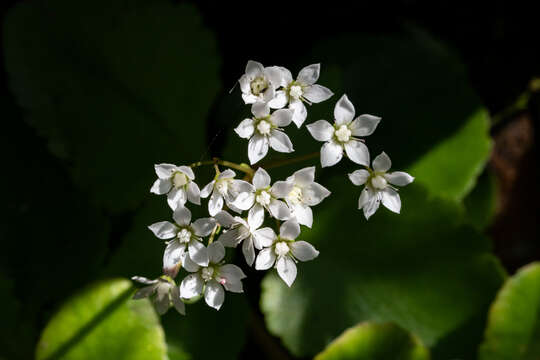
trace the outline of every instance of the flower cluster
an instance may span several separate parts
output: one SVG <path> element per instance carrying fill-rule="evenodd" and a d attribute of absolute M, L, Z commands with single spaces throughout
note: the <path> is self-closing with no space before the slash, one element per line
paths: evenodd
<path fill-rule="evenodd" d="M 226 248 L 235 249 L 240 243 L 246 265 L 260 271 L 276 268 L 278 276 L 290 287 L 297 277 L 297 263 L 315 259 L 319 253 L 311 243 L 298 239 L 301 233 L 301 226 L 311 228 L 313 224 L 313 207 L 319 204 L 332 193 L 315 180 L 315 166 L 306 167 L 296 171 L 284 180 L 273 182 L 268 172 L 261 165 L 253 166 L 267 156 L 269 147 L 278 152 L 291 153 L 295 149 L 284 128 L 293 123 L 300 129 L 307 118 L 307 106 L 327 100 L 334 95 L 329 89 L 316 83 L 319 78 L 320 64 L 305 66 L 294 80 L 290 71 L 280 66 L 265 67 L 256 61 L 248 61 L 245 72 L 239 79 L 243 102 L 251 106 L 252 117 L 244 119 L 234 130 L 240 137 L 248 140 L 247 152 L 251 166 L 218 159 L 194 163 L 190 165 L 156 164 L 155 169 L 157 178 L 150 190 L 154 194 L 167 195 L 167 202 L 172 211 L 172 221 L 160 221 L 148 227 L 157 238 L 164 241 L 163 275 L 153 280 L 137 276 L 132 279 L 145 285 L 135 293 L 134 298 L 151 297 L 159 314 L 164 314 L 172 305 L 180 314 L 185 314 L 185 304 L 202 299 L 211 307 L 219 310 L 224 302 L 226 291 L 242 294 L 245 275 L 239 266 L 226 263 Z M 306 126 L 313 138 L 324 143 L 320 152 L 321 167 L 335 166 L 345 156 L 353 162 L 364 167 L 348 175 L 354 185 L 363 185 L 358 206 L 368 218 L 376 212 L 380 203 L 393 212 L 400 213 L 401 201 L 395 186 L 403 186 L 413 182 L 413 177 L 404 172 L 389 172 L 391 160 L 384 152 L 374 159 L 371 168 L 369 151 L 363 138 L 372 134 L 382 118 L 366 114 L 355 117 L 355 108 L 344 94 L 335 105 L 333 124 L 325 120 L 319 120 Z M 215 177 L 200 190 L 193 170 L 202 165 L 214 165 Z M 194 220 L 186 204 L 201 205 L 201 199 L 207 199 L 208 216 Z M 244 178 L 238 178 L 235 170 L 242 172 Z M 175 279 L 182 273 L 178 286 Z"/>

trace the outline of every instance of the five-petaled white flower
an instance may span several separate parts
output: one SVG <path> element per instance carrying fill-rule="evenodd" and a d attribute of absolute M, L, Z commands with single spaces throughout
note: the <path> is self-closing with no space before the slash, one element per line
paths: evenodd
<path fill-rule="evenodd" d="M 179 288 L 171 278 L 163 276 L 157 279 L 151 280 L 144 277 L 134 276 L 132 280 L 143 284 L 148 285 L 140 289 L 134 294 L 133 299 L 139 299 L 149 297 L 154 304 L 157 312 L 161 315 L 165 314 L 172 305 L 180 314 L 185 315 L 185 306 L 180 297 Z"/>
<path fill-rule="evenodd" d="M 293 188 L 294 184 L 284 181 L 277 181 L 270 187 L 271 180 L 270 175 L 260 166 L 255 173 L 252 180 L 253 186 L 252 191 L 240 193 L 233 205 L 242 210 L 249 210 L 248 217 L 255 218 L 264 218 L 264 208 L 268 211 L 272 217 L 281 220 L 287 220 L 290 216 L 290 211 L 285 202 L 278 200 L 284 198 L 290 193 Z"/>
<path fill-rule="evenodd" d="M 216 225 L 215 219 L 211 218 L 200 218 L 191 224 L 191 212 L 186 207 L 179 207 L 174 211 L 173 216 L 176 224 L 165 221 L 152 224 L 148 227 L 158 238 L 166 240 L 171 239 L 167 244 L 163 258 L 163 272 L 171 277 L 175 277 L 181 264 L 188 272 L 190 268 L 196 268 L 197 264 L 203 266 L 209 265 L 209 257 L 207 249 L 203 244 L 201 237 L 208 236 L 213 230 Z"/>
<path fill-rule="evenodd" d="M 245 73 L 239 80 L 240 87 L 242 92 L 242 97 L 246 105 L 247 104 L 253 104 L 257 102 L 261 102 L 266 103 L 272 100 L 275 96 L 275 90 L 282 82 L 282 74 L 279 68 L 274 66 L 265 68 L 261 63 L 255 61 L 249 60 L 246 66 Z"/>
<path fill-rule="evenodd" d="M 333 125 L 324 120 L 319 120 L 314 123 L 307 125 L 308 130 L 316 140 L 326 142 L 321 149 L 321 163 L 322 167 L 326 167 L 334 165 L 342 159 L 344 149 L 350 160 L 360 165 L 369 166 L 369 152 L 367 146 L 360 140 L 355 137 L 360 136 L 367 136 L 373 133 L 377 126 L 381 118 L 374 116 L 365 114 L 360 116 L 353 120 L 355 114 L 355 110 L 353 104 L 349 100 L 344 94 L 336 104 L 334 111 L 335 123 Z"/>
<path fill-rule="evenodd" d="M 328 99 L 333 95 L 333 92 L 321 85 L 315 84 L 319 77 L 320 71 L 320 64 L 313 64 L 303 68 L 299 73 L 297 79 L 293 80 L 291 72 L 284 67 L 280 67 L 282 74 L 282 83 L 283 89 L 276 92 L 274 99 L 269 102 L 269 106 L 273 108 L 281 108 L 288 104 L 289 109 L 295 110 L 292 120 L 299 129 L 307 117 L 307 110 L 303 102 L 312 103 L 319 103 Z"/>
<path fill-rule="evenodd" d="M 292 120 L 293 111 L 288 109 L 280 109 L 270 114 L 270 108 L 267 104 L 261 103 L 257 103 L 252 106 L 252 113 L 255 117 L 244 119 L 234 131 L 242 138 L 249 139 L 248 148 L 248 156 L 251 164 L 254 164 L 266 156 L 269 147 L 278 152 L 289 153 L 294 151 L 292 143 L 287 135 L 283 132 L 281 128 L 290 124 Z"/>
<path fill-rule="evenodd" d="M 330 195 L 330 191 L 318 183 L 314 182 L 315 174 L 315 167 L 308 167 L 297 171 L 291 176 L 287 178 L 287 182 L 293 184 L 292 188 L 285 198 L 291 212 L 291 218 L 295 218 L 299 224 L 301 224 L 311 228 L 313 221 L 313 214 L 310 206 L 314 206 L 320 203 L 325 198 Z"/>
<path fill-rule="evenodd" d="M 400 213 L 401 205 L 401 200 L 396 188 L 390 185 L 403 186 L 413 183 L 414 177 L 404 172 L 395 172 L 387 173 L 391 166 L 391 161 L 387 154 L 383 152 L 373 159 L 372 168 L 357 170 L 350 174 L 349 177 L 352 183 L 358 186 L 366 184 L 359 198 L 358 208 L 363 209 L 366 219 L 369 219 L 378 209 L 380 202 L 387 208 L 396 213 Z"/>
<path fill-rule="evenodd" d="M 295 263 L 298 261 L 307 261 L 312 260 L 318 256 L 319 252 L 310 244 L 304 241 L 295 241 L 296 237 L 300 234 L 300 226 L 295 220 L 288 220 L 281 225 L 280 230 L 280 235 L 275 238 L 271 246 L 260 251 L 256 259 L 255 268 L 258 270 L 267 270 L 275 264 L 278 274 L 290 288 L 295 279 L 297 274 L 297 268 Z"/>
<path fill-rule="evenodd" d="M 155 165 L 155 171 L 158 177 L 158 178 L 154 183 L 150 191 L 158 195 L 167 194 L 167 201 L 172 210 L 174 210 L 179 206 L 184 206 L 187 200 L 195 204 L 200 205 L 200 190 L 197 184 L 194 182 L 195 176 L 191 168 L 187 166 L 177 166 L 173 164 L 168 164 L 164 163 Z"/>
<path fill-rule="evenodd" d="M 182 298 L 189 299 L 199 296 L 204 292 L 205 301 L 209 306 L 219 310 L 224 301 L 225 293 L 224 288 L 228 291 L 242 294 L 243 290 L 241 279 L 247 277 L 238 266 L 230 264 L 220 264 L 225 254 L 225 250 L 223 246 L 220 242 L 214 242 L 208 246 L 208 251 L 210 258 L 210 262 L 208 266 L 187 271 L 194 272 L 183 279 L 180 286 L 180 294 Z"/>
<path fill-rule="evenodd" d="M 252 185 L 245 181 L 234 179 L 236 175 L 230 168 L 216 175 L 218 176 L 201 190 L 201 197 L 206 198 L 211 194 L 212 194 L 208 203 L 208 211 L 211 216 L 215 216 L 218 212 L 222 210 L 225 201 L 228 207 L 237 212 L 241 211 L 233 205 L 233 203 L 239 193 L 252 191 L 253 189 Z"/>
<path fill-rule="evenodd" d="M 221 235 L 218 240 L 226 247 L 236 247 L 239 243 L 243 241 L 242 250 L 246 261 L 249 266 L 252 266 L 255 259 L 255 248 L 259 250 L 263 248 L 271 245 L 276 235 L 272 229 L 268 227 L 258 229 L 263 224 L 264 216 L 264 212 L 257 213 L 256 216 L 248 216 L 247 221 L 239 216 L 234 217 L 225 211 L 222 211 L 214 217 L 220 225 L 229 229 Z"/>

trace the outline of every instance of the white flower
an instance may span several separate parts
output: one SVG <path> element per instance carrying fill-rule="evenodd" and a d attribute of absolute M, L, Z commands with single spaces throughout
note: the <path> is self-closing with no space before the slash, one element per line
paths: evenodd
<path fill-rule="evenodd" d="M 171 277 L 175 277 L 181 264 L 187 270 L 194 268 L 198 265 L 204 266 L 208 265 L 209 259 L 207 248 L 203 245 L 201 237 L 208 236 L 213 230 L 216 225 L 214 218 L 200 218 L 191 224 L 191 212 L 186 207 L 179 207 L 174 211 L 173 216 L 176 224 L 165 221 L 153 224 L 148 227 L 158 238 L 166 240 L 171 239 L 167 244 L 163 258 L 163 272 Z"/>
<path fill-rule="evenodd" d="M 293 110 L 281 109 L 276 111 L 270 115 L 270 109 L 267 104 L 257 103 L 252 106 L 253 118 L 244 119 L 234 131 L 242 138 L 249 139 L 248 148 L 248 156 L 252 165 L 266 156 L 269 146 L 277 152 L 289 153 L 294 151 L 293 146 L 288 136 L 283 132 L 281 128 L 290 124 L 292 120 Z"/>
<path fill-rule="evenodd" d="M 321 163 L 322 167 L 326 167 L 334 165 L 340 161 L 343 155 L 343 149 L 351 161 L 361 165 L 369 166 L 369 152 L 367 147 L 363 142 L 356 138 L 358 136 L 367 136 L 373 133 L 381 119 L 375 116 L 365 114 L 360 116 L 353 120 L 355 114 L 355 110 L 353 104 L 349 100 L 344 94 L 336 104 L 334 111 L 335 122 L 333 126 L 328 122 L 324 120 L 320 120 L 306 126 L 315 140 L 327 142 L 321 147 Z"/>
<path fill-rule="evenodd" d="M 179 206 L 184 206 L 187 200 L 197 205 L 200 205 L 200 191 L 198 185 L 194 182 L 195 176 L 191 168 L 187 166 L 177 166 L 173 164 L 168 164 L 164 163 L 155 165 L 155 171 L 158 177 L 151 188 L 150 192 L 160 195 L 167 194 L 167 201 L 172 210 L 174 210 Z"/>
<path fill-rule="evenodd" d="M 276 237 L 272 245 L 260 251 L 256 259 L 255 268 L 258 270 L 267 270 L 275 264 L 278 274 L 290 288 L 295 279 L 297 274 L 296 262 L 301 261 L 303 262 L 312 260 L 318 256 L 319 252 L 310 244 L 304 241 L 294 241 L 300 233 L 300 227 L 298 223 L 292 219 L 283 223 L 280 228 L 280 235 Z"/>
<path fill-rule="evenodd" d="M 242 97 L 246 105 L 258 102 L 266 103 L 272 100 L 275 95 L 275 90 L 282 82 L 282 74 L 279 68 L 275 67 L 265 67 L 260 63 L 255 61 L 249 60 L 246 66 L 245 74 L 240 77 L 239 82 L 242 93 Z"/>
<path fill-rule="evenodd" d="M 269 106 L 273 108 L 282 108 L 288 103 L 290 109 L 294 110 L 293 121 L 299 128 L 303 123 L 307 116 L 307 110 L 303 102 L 312 103 L 319 103 L 330 98 L 334 94 L 329 89 L 323 86 L 315 84 L 319 77 L 320 69 L 320 64 L 313 64 L 303 68 L 300 72 L 296 80 L 293 80 L 291 72 L 284 67 L 280 67 L 283 79 L 282 85 L 283 89 L 276 92 L 274 99 L 269 102 Z"/>
<path fill-rule="evenodd" d="M 366 219 L 369 219 L 377 210 L 381 201 L 384 206 L 395 213 L 400 213 L 401 205 L 401 200 L 396 188 L 390 185 L 403 186 L 413 183 L 414 177 L 404 172 L 397 172 L 387 173 L 391 166 L 391 161 L 387 154 L 383 152 L 374 159 L 372 164 L 373 169 L 366 169 L 357 170 L 348 175 L 353 184 L 358 186 L 366 184 L 359 199 L 358 208 L 363 209 Z"/>
<path fill-rule="evenodd" d="M 237 216 L 234 217 L 225 211 L 221 211 L 214 217 L 220 225 L 229 229 L 221 235 L 218 240 L 226 247 L 236 247 L 239 243 L 243 241 L 242 250 L 246 261 L 249 266 L 252 266 L 255 259 L 255 248 L 259 250 L 263 248 L 271 245 L 276 236 L 274 232 L 271 228 L 267 227 L 259 229 L 263 222 L 264 218 L 264 212 L 257 213 L 255 217 L 251 216 L 246 220 Z"/>
<path fill-rule="evenodd" d="M 151 280 L 144 277 L 134 276 L 131 280 L 147 285 L 139 290 L 134 294 L 133 299 L 138 299 L 150 297 L 156 308 L 158 314 L 162 315 L 166 313 L 172 304 L 180 314 L 185 315 L 185 306 L 180 297 L 179 289 L 173 280 L 168 277 L 161 277 L 157 279 Z"/>
<path fill-rule="evenodd" d="M 293 188 L 294 184 L 283 181 L 277 181 L 270 187 L 271 180 L 270 176 L 263 168 L 259 167 L 255 173 L 252 180 L 253 186 L 252 191 L 240 193 L 233 205 L 242 210 L 249 210 L 248 218 L 264 218 L 264 209 L 268 210 L 271 216 L 280 220 L 287 220 L 290 216 L 290 211 L 285 202 L 278 200 L 286 197 Z"/>
<path fill-rule="evenodd" d="M 313 215 L 310 206 L 314 206 L 320 203 L 325 198 L 330 195 L 330 191 L 318 183 L 314 182 L 315 174 L 315 167 L 308 167 L 297 171 L 291 176 L 287 178 L 287 182 L 292 184 L 293 186 L 285 198 L 291 212 L 291 218 L 295 218 L 299 224 L 301 224 L 311 228 L 313 220 Z"/>
<path fill-rule="evenodd" d="M 227 169 L 219 174 L 216 179 L 212 181 L 203 188 L 201 192 L 201 197 L 206 198 L 211 194 L 212 194 L 208 203 L 208 211 L 211 216 L 215 216 L 218 212 L 222 210 L 224 202 L 225 201 L 228 207 L 235 211 L 240 212 L 233 204 L 234 201 L 239 193 L 245 192 L 254 190 L 253 189 L 252 185 L 245 181 L 233 179 L 236 175 L 234 171 Z"/>
<path fill-rule="evenodd" d="M 209 306 L 219 310 L 223 303 L 225 294 L 224 288 L 228 291 L 242 294 L 243 290 L 241 279 L 247 277 L 238 266 L 230 264 L 221 265 L 220 263 L 225 254 L 225 250 L 223 246 L 220 242 L 214 242 L 208 246 L 208 251 L 210 258 L 210 262 L 208 266 L 187 271 L 194 272 L 183 279 L 180 286 L 180 293 L 182 298 L 189 299 L 196 297 L 204 293 L 205 301 Z"/>

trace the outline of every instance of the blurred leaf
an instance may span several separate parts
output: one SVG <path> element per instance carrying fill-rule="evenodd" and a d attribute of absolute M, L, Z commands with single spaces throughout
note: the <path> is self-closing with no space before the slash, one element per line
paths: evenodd
<path fill-rule="evenodd" d="M 485 339 L 479 350 L 479 360 L 540 360 L 540 262 L 536 262 L 521 268 L 514 277 L 510 277 L 499 292 L 495 301 L 490 308 L 488 324 L 485 334 Z"/>
<path fill-rule="evenodd" d="M 363 321 L 391 321 L 420 338 L 429 347 L 486 308 L 501 283 L 503 275 L 497 260 L 489 253 L 490 241 L 463 223 L 460 208 L 457 204 L 428 196 L 427 191 L 419 185 L 411 185 L 400 192 L 403 203 L 402 214 L 398 216 L 383 208 L 367 222 L 355 207 L 360 190 L 342 185 L 343 179 L 338 179 L 329 186 L 333 193 L 319 211 L 312 230 L 305 230 L 300 238 L 314 244 L 320 251 L 320 255 L 315 261 L 299 264 L 298 277 L 290 290 L 273 272 L 264 279 L 261 303 L 268 328 L 296 355 L 307 356 L 315 354 L 346 328 Z"/>
<path fill-rule="evenodd" d="M 479 177 L 476 185 L 464 200 L 464 203 L 466 211 L 467 220 L 480 231 L 486 229 L 492 222 L 495 215 L 496 205 L 496 179 L 492 172 L 485 170 L 483 174 Z"/>
<path fill-rule="evenodd" d="M 4 43 L 7 68 L 15 94 L 26 112 L 27 121 L 48 139 L 50 150 L 70 164 L 72 176 L 79 185 L 90 192 L 97 202 L 116 212 L 136 207 L 146 196 L 154 178 L 152 164 L 159 162 L 197 161 L 203 153 L 205 146 L 205 118 L 219 86 L 218 75 L 219 61 L 213 36 L 201 26 L 199 14 L 191 4 L 176 4 L 163 0 L 149 2 L 141 0 L 126 2 L 122 0 L 74 2 L 66 0 L 41 1 L 37 0 L 17 4 L 6 16 Z"/>
<path fill-rule="evenodd" d="M 326 347 L 326 349 L 315 357 L 315 360 L 429 360 L 429 352 L 418 340 L 402 329 L 395 325 L 390 323 L 381 324 L 365 322 L 347 330 Z"/>
<path fill-rule="evenodd" d="M 136 300 L 130 300 L 134 291 L 129 281 L 120 279 L 99 282 L 90 286 L 67 301 L 49 323 L 43 332 L 37 348 L 36 360 L 51 359 L 128 359 L 133 360 L 140 359 L 149 360 L 156 359 L 163 360 L 167 358 L 163 331 L 151 304 L 148 299 Z"/>

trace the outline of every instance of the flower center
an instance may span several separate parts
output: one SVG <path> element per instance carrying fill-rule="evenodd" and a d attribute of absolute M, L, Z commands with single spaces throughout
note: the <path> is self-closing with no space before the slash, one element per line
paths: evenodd
<path fill-rule="evenodd" d="M 298 99 L 302 96 L 303 92 L 302 87 L 298 85 L 294 85 L 290 87 L 289 93 L 290 97 L 297 100 Z"/>
<path fill-rule="evenodd" d="M 256 200 L 259 204 L 263 206 L 267 206 L 270 204 L 271 196 L 268 192 L 263 190 L 256 196 Z"/>
<path fill-rule="evenodd" d="M 182 229 L 177 235 L 178 238 L 181 243 L 188 243 L 190 240 L 192 235 L 190 231 L 186 229 Z"/>
<path fill-rule="evenodd" d="M 207 267 L 202 269 L 201 276 L 204 279 L 202 280 L 208 281 L 212 279 L 214 272 L 214 268 L 212 267 Z"/>
<path fill-rule="evenodd" d="M 289 251 L 289 247 L 286 242 L 278 242 L 275 246 L 275 252 L 277 256 L 282 256 L 286 255 Z"/>
<path fill-rule="evenodd" d="M 374 189 L 381 190 L 387 187 L 387 183 L 386 179 L 382 176 L 380 175 L 376 175 L 378 176 L 374 176 L 371 180 L 371 184 Z"/>
<path fill-rule="evenodd" d="M 253 94 L 257 96 L 268 88 L 268 84 L 267 80 L 263 77 L 258 77 L 251 81 L 250 85 L 252 93 Z"/>
<path fill-rule="evenodd" d="M 290 202 L 294 204 L 298 204 L 303 202 L 302 201 L 303 194 L 302 190 L 299 186 L 295 185 L 288 195 L 287 197 Z"/>
<path fill-rule="evenodd" d="M 271 125 L 268 121 L 264 120 L 262 120 L 258 123 L 257 128 L 257 129 L 261 135 L 267 135 L 269 134 L 271 129 Z"/>
<path fill-rule="evenodd" d="M 335 131 L 335 135 L 340 142 L 348 142 L 352 134 L 350 130 L 347 126 L 348 125 L 341 125 L 338 130 Z"/>
<path fill-rule="evenodd" d="M 172 182 L 173 182 L 174 187 L 178 189 L 179 188 L 187 184 L 189 181 L 188 177 L 183 173 L 181 172 L 176 172 L 173 176 Z"/>
<path fill-rule="evenodd" d="M 228 180 L 226 179 L 221 179 L 216 182 L 216 188 L 218 192 L 222 195 L 226 195 L 226 194 L 228 190 Z"/>

